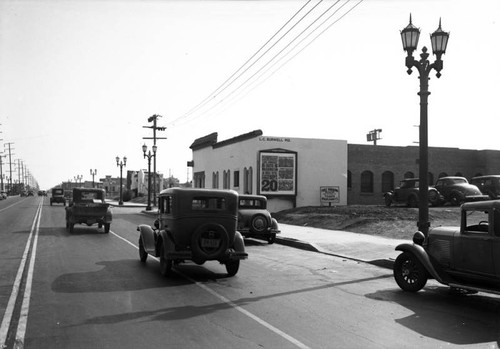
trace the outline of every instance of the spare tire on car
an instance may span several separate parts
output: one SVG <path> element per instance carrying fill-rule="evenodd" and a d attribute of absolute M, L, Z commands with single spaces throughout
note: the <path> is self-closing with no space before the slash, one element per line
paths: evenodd
<path fill-rule="evenodd" d="M 193 256 L 193 260 L 197 263 L 202 263 L 207 260 L 221 259 L 229 246 L 229 237 L 224 227 L 219 224 L 209 223 L 203 225 L 196 229 L 191 238 L 191 248 Z"/>

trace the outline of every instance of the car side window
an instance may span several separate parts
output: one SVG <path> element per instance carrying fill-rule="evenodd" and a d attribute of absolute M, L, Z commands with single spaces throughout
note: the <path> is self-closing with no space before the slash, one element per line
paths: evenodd
<path fill-rule="evenodd" d="M 488 234 L 489 230 L 488 212 L 480 211 L 470 211 L 466 213 L 465 222 L 465 233 L 478 234 Z"/>
<path fill-rule="evenodd" d="M 159 209 L 161 213 L 165 213 L 167 214 L 171 213 L 171 203 L 172 201 L 170 196 L 162 196 L 160 200 L 159 201 Z"/>

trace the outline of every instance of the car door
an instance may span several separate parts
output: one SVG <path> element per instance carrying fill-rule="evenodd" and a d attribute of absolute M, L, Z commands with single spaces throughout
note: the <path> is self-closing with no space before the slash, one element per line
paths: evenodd
<path fill-rule="evenodd" d="M 467 216 L 463 220 L 461 234 L 456 237 L 460 239 L 459 245 L 459 250 L 455 257 L 456 269 L 459 271 L 484 276 L 494 277 L 495 273 L 495 266 L 493 249 L 495 241 L 499 238 L 493 235 L 493 219 L 490 220 L 488 214 L 482 211 L 475 211 L 471 212 L 467 212 Z"/>

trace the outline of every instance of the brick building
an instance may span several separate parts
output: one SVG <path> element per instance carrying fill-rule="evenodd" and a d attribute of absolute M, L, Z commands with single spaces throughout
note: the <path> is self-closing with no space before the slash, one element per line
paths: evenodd
<path fill-rule="evenodd" d="M 419 146 L 408 146 L 408 147 L 348 144 L 348 165 L 347 184 L 348 192 L 347 196 L 348 204 L 383 204 L 383 193 L 396 187 L 402 178 L 419 177 Z M 500 151 L 490 150 L 470 150 L 454 148 L 429 147 L 428 157 L 429 163 L 429 183 L 434 184 L 439 177 L 456 175 L 465 177 L 469 179 L 478 175 L 500 174 Z"/>

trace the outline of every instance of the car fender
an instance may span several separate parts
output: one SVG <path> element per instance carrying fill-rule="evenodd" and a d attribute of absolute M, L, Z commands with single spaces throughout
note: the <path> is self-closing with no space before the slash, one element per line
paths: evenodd
<path fill-rule="evenodd" d="M 274 218 L 272 218 L 271 221 L 271 231 L 272 233 L 276 233 L 276 234 L 280 233 L 280 232 L 277 220 Z"/>
<path fill-rule="evenodd" d="M 137 229 L 140 233 L 140 237 L 143 243 L 144 248 L 146 252 L 152 255 L 156 255 L 155 248 L 155 233 L 151 226 L 144 224 L 137 226 Z"/>
<path fill-rule="evenodd" d="M 423 247 L 419 245 L 410 243 L 404 243 L 396 246 L 395 250 L 411 253 L 419 260 L 430 275 L 440 283 L 447 284 L 447 283 L 436 270 L 433 265 L 427 253 Z"/>
<path fill-rule="evenodd" d="M 245 246 L 243 237 L 240 232 L 236 231 L 235 234 L 234 238 L 234 242 L 233 247 L 236 252 L 245 252 Z"/>

